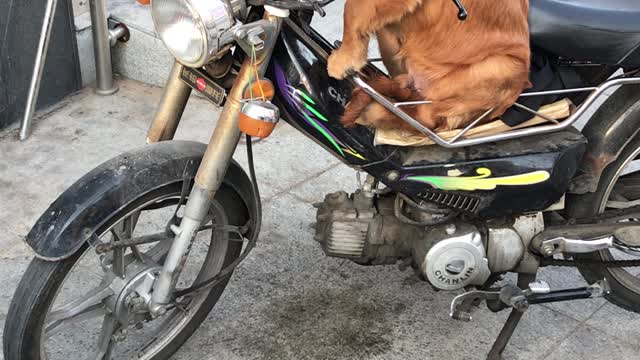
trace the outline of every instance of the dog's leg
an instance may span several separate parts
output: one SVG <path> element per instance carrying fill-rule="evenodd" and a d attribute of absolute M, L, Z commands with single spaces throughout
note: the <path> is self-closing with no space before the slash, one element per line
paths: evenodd
<path fill-rule="evenodd" d="M 398 21 L 404 16 L 413 12 L 420 6 L 423 0 L 396 0 L 392 1 L 384 0 L 346 0 L 344 15 L 344 30 L 342 46 L 333 52 L 329 59 L 328 68 L 329 75 L 337 79 L 344 79 L 349 72 L 361 70 L 367 64 L 368 47 L 371 35 L 388 25 Z"/>
<path fill-rule="evenodd" d="M 393 79 L 381 76 L 369 82 L 369 85 L 378 92 L 397 101 L 411 101 L 420 99 L 420 94 L 413 90 L 410 78 L 406 74 Z M 350 102 L 345 110 L 342 120 L 343 126 L 348 127 L 355 126 L 357 119 L 362 115 L 364 110 L 374 101 L 366 92 L 359 88 L 354 91 Z"/>
<path fill-rule="evenodd" d="M 403 74 L 407 74 L 407 70 L 403 59 L 400 54 L 401 52 L 402 41 L 400 33 L 389 26 L 377 31 L 376 34 L 382 59 L 385 66 L 392 78 Z"/>
<path fill-rule="evenodd" d="M 373 102 L 362 112 L 361 116 L 357 119 L 357 123 L 363 125 L 372 127 L 378 129 L 398 129 L 408 131 L 416 131 L 412 126 L 395 115 L 388 110 L 379 103 Z M 415 117 L 416 115 L 416 107 L 402 109 L 410 116 Z"/>

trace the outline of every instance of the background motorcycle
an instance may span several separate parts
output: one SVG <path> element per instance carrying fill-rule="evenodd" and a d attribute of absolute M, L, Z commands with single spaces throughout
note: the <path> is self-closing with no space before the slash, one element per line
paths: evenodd
<path fill-rule="evenodd" d="M 152 145 L 123 154 L 88 173 L 55 201 L 26 238 L 37 255 L 22 279 L 7 316 L 4 347 L 6 359 L 56 358 L 56 345 L 76 322 L 94 318 L 102 324 L 96 353 L 89 356 L 99 359 L 126 358 L 162 359 L 170 357 L 198 327 L 217 302 L 234 269 L 255 245 L 260 228 L 261 208 L 248 140 L 249 176 L 231 157 L 240 139 L 239 114 L 277 122 L 278 115 L 346 163 L 370 175 L 355 194 L 333 193 L 318 205 L 316 236 L 327 255 L 348 258 L 365 265 L 409 263 L 438 290 L 468 290 L 453 301 L 450 314 L 457 319 L 470 321 L 472 306 L 485 299 L 492 310 L 514 309 L 489 356 L 498 359 L 523 312 L 532 304 L 586 298 L 606 294 L 608 300 L 631 311 L 640 311 L 640 282 L 633 270 L 640 262 L 628 257 L 639 250 L 636 183 L 635 160 L 640 151 L 639 100 L 640 32 L 634 14 L 640 13 L 640 4 L 622 2 L 628 11 L 607 10 L 583 1 L 578 5 L 552 0 L 531 0 L 532 41 L 542 69 L 551 69 L 559 91 L 533 92 L 527 96 L 568 96 L 581 107 L 568 121 L 481 138 L 445 141 L 417 126 L 441 146 L 402 148 L 374 145 L 373 133 L 367 128 L 344 129 L 338 121 L 355 82 L 407 121 L 413 121 L 369 87 L 359 75 L 343 83 L 326 75 L 326 59 L 333 47 L 308 26 L 311 10 L 319 11 L 328 2 L 286 1 L 217 1 L 153 0 L 154 22 L 164 43 L 177 59 L 147 139 Z M 224 108 L 209 145 L 172 140 L 192 88 Z M 592 286 L 554 291 L 534 279 L 540 265 L 577 266 Z M 263 76 L 272 80 L 275 108 L 269 102 L 247 99 L 247 87 Z M 594 108 L 596 101 L 608 88 L 623 86 L 600 107 L 581 134 L 570 127 L 579 116 Z M 95 272 L 96 282 L 82 287 L 69 285 L 77 272 Z M 501 273 L 519 273 L 518 287 L 510 284 L 492 288 Z M 462 19 L 466 10 L 456 1 Z M 573 22 L 564 19 L 567 12 L 573 13 Z"/>

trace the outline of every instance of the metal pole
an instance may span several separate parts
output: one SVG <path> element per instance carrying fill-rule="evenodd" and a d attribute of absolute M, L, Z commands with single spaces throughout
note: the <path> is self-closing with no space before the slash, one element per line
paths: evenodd
<path fill-rule="evenodd" d="M 20 140 L 26 140 L 29 136 L 31 132 L 32 120 L 35 109 L 38 96 L 44 67 L 56 8 L 57 4 L 57 0 L 48 0 L 46 6 L 44 18 L 38 47 L 35 60 L 34 70 L 31 81 L 26 106 L 24 117 L 21 124 L 20 135 Z"/>
<path fill-rule="evenodd" d="M 96 70 L 96 94 L 105 96 L 115 94 L 119 89 L 113 82 L 113 77 L 111 57 L 110 36 L 108 25 L 107 12 L 106 6 L 104 0 L 90 0 L 90 7 L 91 17 Z"/>

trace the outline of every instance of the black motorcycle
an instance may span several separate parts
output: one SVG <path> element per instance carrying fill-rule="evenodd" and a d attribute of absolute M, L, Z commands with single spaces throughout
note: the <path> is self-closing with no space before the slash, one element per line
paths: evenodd
<path fill-rule="evenodd" d="M 219 299 L 235 268 L 255 246 L 260 229 L 261 205 L 252 158 L 251 136 L 267 137 L 281 117 L 346 164 L 369 175 L 353 195 L 339 190 L 317 205 L 316 239 L 328 256 L 347 258 L 364 265 L 409 264 L 438 290 L 466 290 L 451 302 L 450 317 L 469 322 L 473 309 L 483 300 L 492 311 L 511 310 L 511 315 L 490 352 L 489 359 L 498 359 L 529 305 L 605 296 L 611 302 L 628 310 L 640 312 L 640 278 L 636 277 L 640 248 L 640 178 L 636 159 L 640 153 L 640 2 L 632 0 L 602 1 L 529 0 L 534 89 L 523 94 L 513 110 L 540 116 L 539 105 L 566 97 L 579 107 L 567 118 L 484 136 L 470 136 L 476 122 L 449 139 L 426 129 L 402 110 L 407 104 L 395 103 L 368 86 L 367 79 L 382 73 L 373 66 L 343 82 L 327 76 L 327 58 L 334 47 L 309 26 L 311 17 L 332 1 L 248 0 L 153 0 L 152 9 L 157 32 L 176 60 L 148 137 L 148 145 L 105 162 L 78 181 L 56 200 L 35 225 L 25 240 L 37 254 L 21 281 L 7 315 L 3 351 L 7 360 L 46 359 L 66 356 L 56 346 L 76 323 L 90 319 L 100 322 L 98 340 L 84 345 L 95 359 L 167 359 L 197 330 Z M 376 146 L 374 132 L 364 127 L 344 128 L 339 120 L 356 84 L 391 111 L 423 133 L 436 145 L 415 147 Z M 193 88 L 223 109 L 209 145 L 172 139 Z M 591 286 L 571 289 L 553 289 L 535 277 L 543 266 L 576 266 Z M 247 135 L 248 173 L 231 159 L 244 131 Z M 67 285 L 79 275 L 91 274 L 95 282 L 82 287 Z M 586 112 L 596 112 L 581 132 L 572 127 Z M 518 273 L 517 285 L 498 281 L 502 273 Z M 452 2 L 452 14 L 465 18 L 464 3 Z M 603 94 L 618 89 L 602 103 Z"/>

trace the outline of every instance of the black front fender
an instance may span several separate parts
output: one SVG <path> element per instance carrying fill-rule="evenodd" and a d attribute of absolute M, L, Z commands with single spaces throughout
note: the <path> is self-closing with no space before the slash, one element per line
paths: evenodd
<path fill-rule="evenodd" d="M 35 252 L 38 257 L 52 261 L 64 259 L 72 255 L 108 220 L 109 216 L 126 206 L 142 195 L 166 185 L 182 181 L 185 176 L 192 180 L 196 173 L 206 148 L 202 143 L 183 141 L 170 141 L 146 146 L 123 154 L 102 164 L 84 176 L 63 193 L 40 218 L 26 237 L 26 242 Z M 233 189 L 243 201 L 253 220 L 261 216 L 259 202 L 256 201 L 250 179 L 240 165 L 232 161 L 225 176 L 224 184 Z M 250 229 L 254 233 L 260 229 Z"/>

